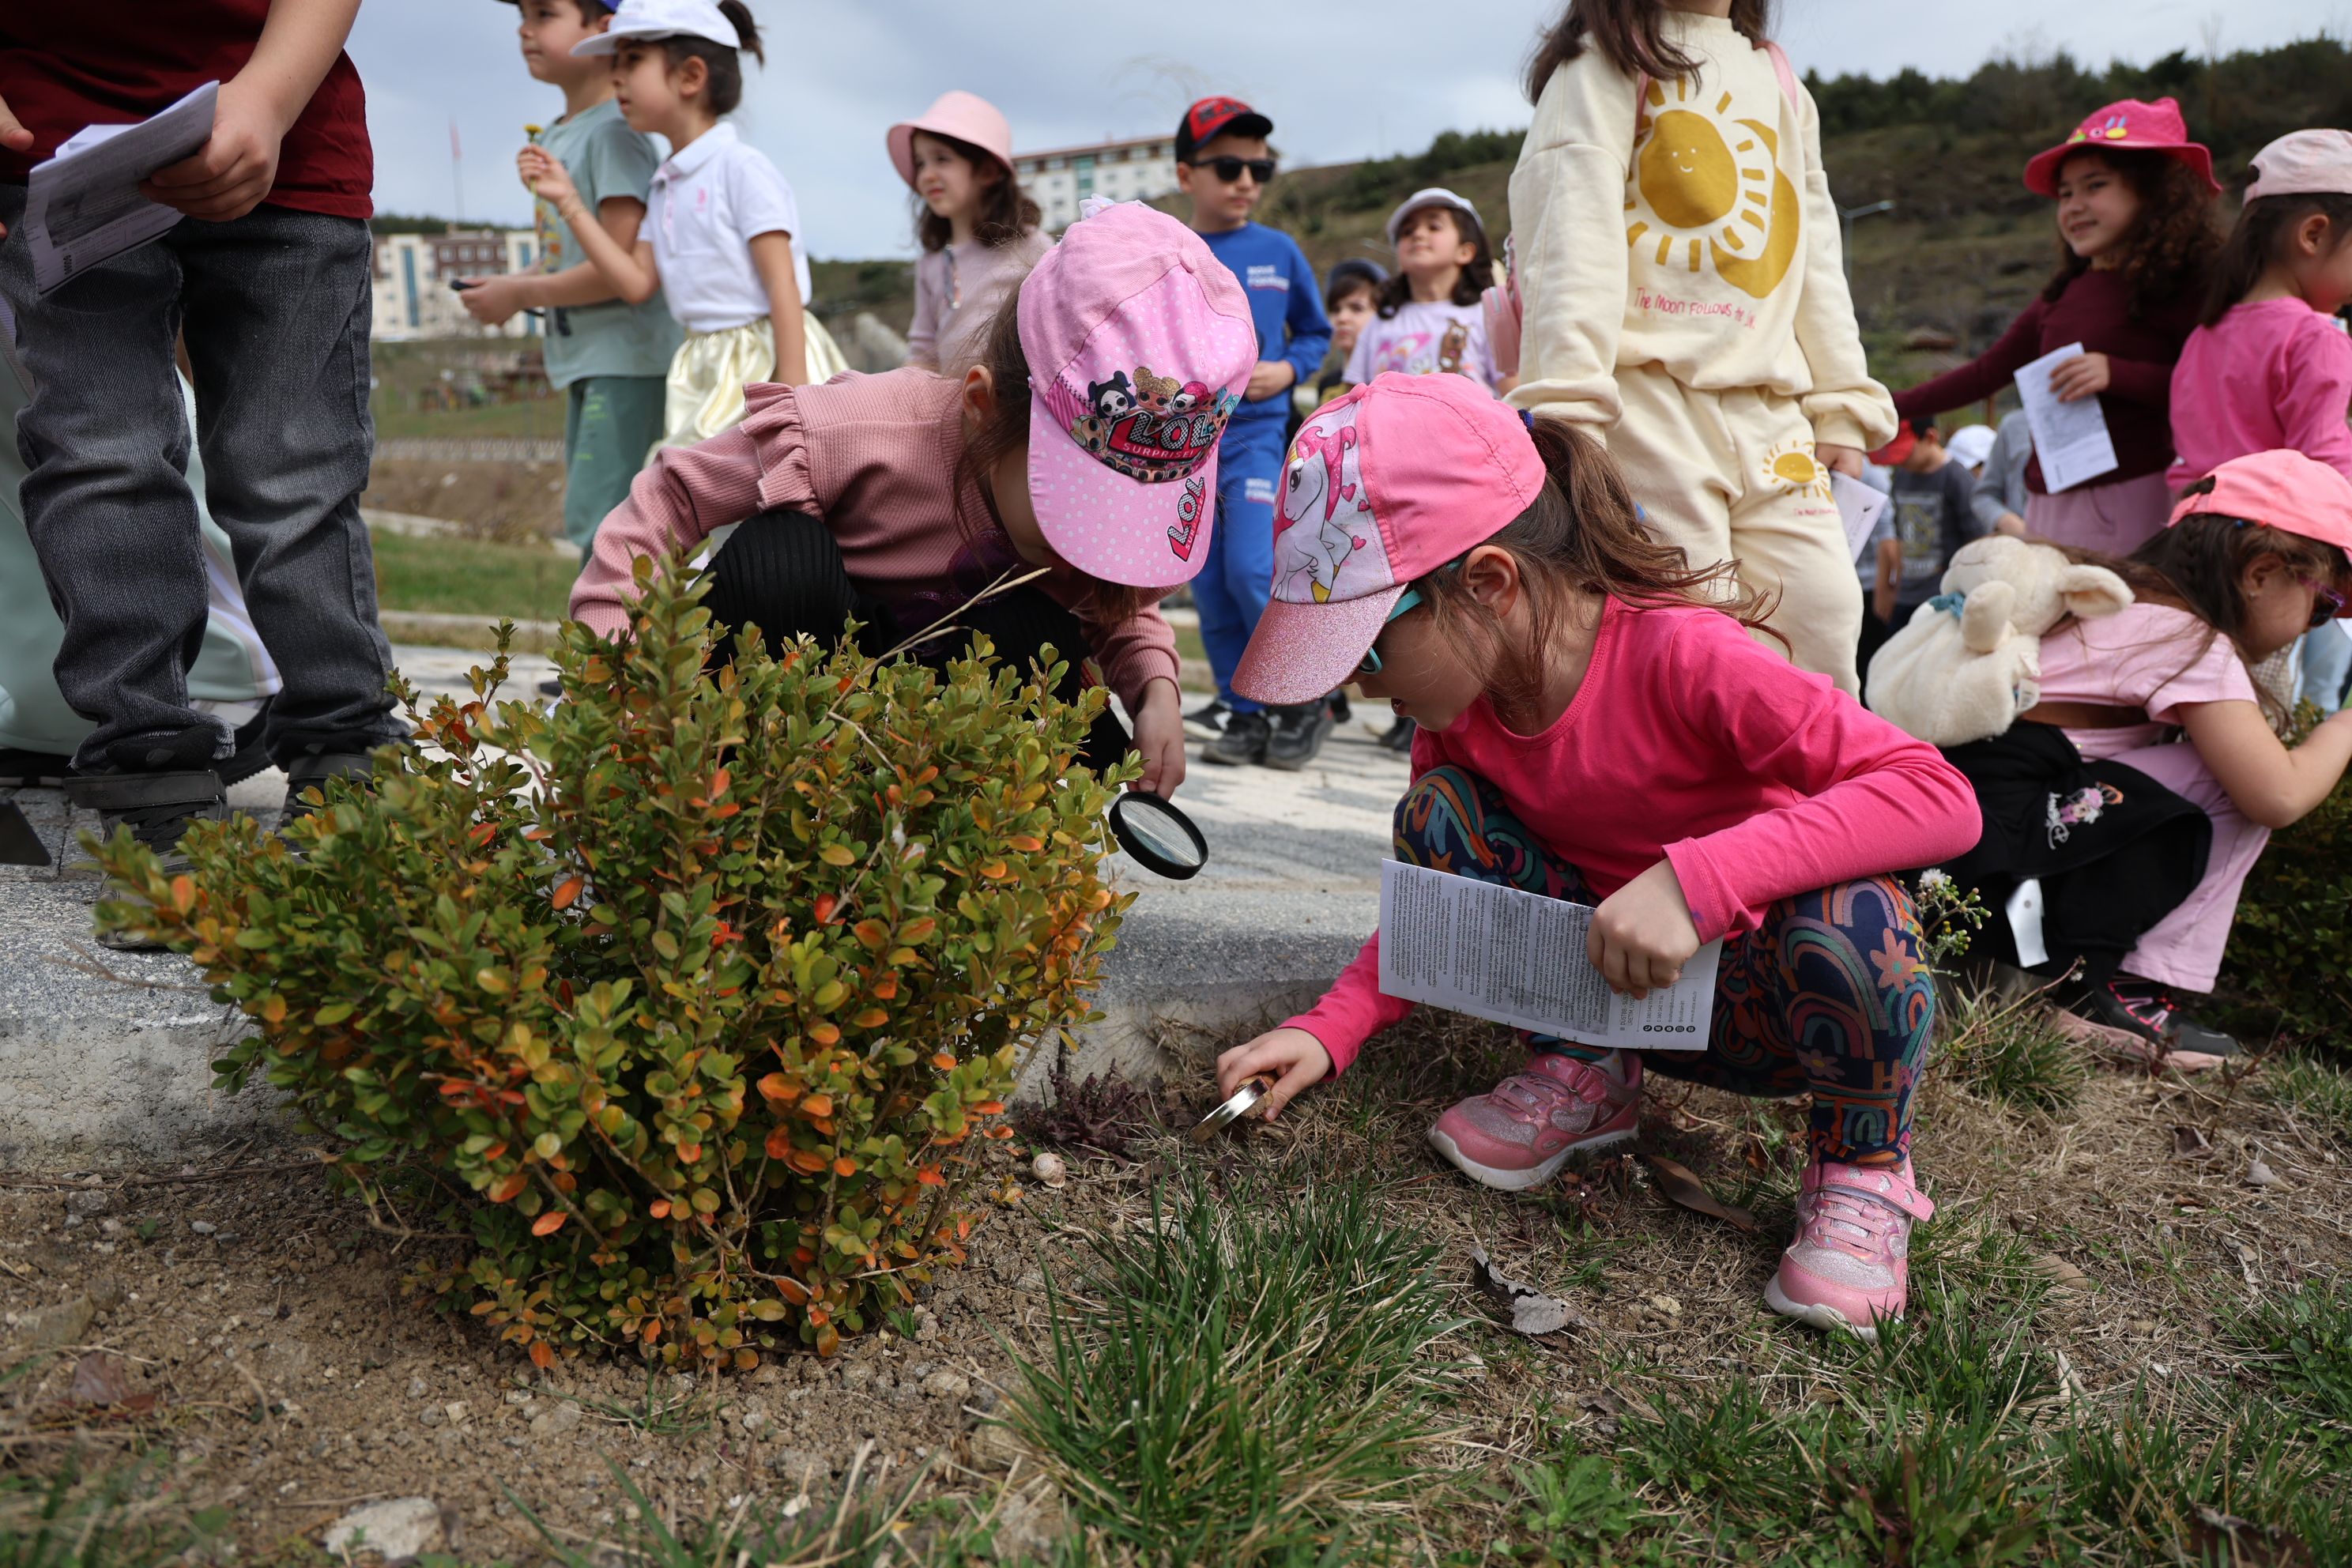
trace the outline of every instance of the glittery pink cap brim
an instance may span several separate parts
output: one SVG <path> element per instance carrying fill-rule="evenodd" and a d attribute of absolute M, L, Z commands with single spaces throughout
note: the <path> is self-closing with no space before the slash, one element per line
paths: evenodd
<path fill-rule="evenodd" d="M 1265 704 L 1284 706 L 1310 701 L 1330 693 L 1351 678 L 1407 587 L 1401 584 L 1345 602 L 1297 604 L 1277 599 L 1268 604 L 1234 675 L 1233 687 L 1239 696 Z"/>

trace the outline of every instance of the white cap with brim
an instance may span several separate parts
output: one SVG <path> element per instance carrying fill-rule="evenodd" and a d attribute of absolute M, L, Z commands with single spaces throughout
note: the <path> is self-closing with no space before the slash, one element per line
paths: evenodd
<path fill-rule="evenodd" d="M 1387 220 L 1386 233 L 1389 243 L 1393 247 L 1403 222 L 1413 214 L 1423 209 L 1436 206 L 1465 214 L 1483 229 L 1483 220 L 1474 204 L 1455 192 L 1441 187 L 1430 187 L 1416 192 L 1399 205 Z"/>
<path fill-rule="evenodd" d="M 697 37 L 737 50 L 743 47 L 740 31 L 712 0 L 623 0 L 607 28 L 579 42 L 571 52 L 575 58 L 614 54 L 625 39 L 655 39 L 680 37 Z"/>

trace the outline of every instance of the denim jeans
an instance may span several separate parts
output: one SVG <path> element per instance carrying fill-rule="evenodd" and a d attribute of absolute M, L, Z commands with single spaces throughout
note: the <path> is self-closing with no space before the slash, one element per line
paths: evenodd
<path fill-rule="evenodd" d="M 201 647 L 208 609 L 196 504 L 184 474 L 189 436 L 174 368 L 174 337 L 184 333 L 196 385 L 196 428 L 211 512 L 229 539 L 252 618 L 285 683 L 269 711 L 265 745 L 280 765 L 311 752 L 364 751 L 402 735 L 385 685 L 391 654 L 378 621 L 372 550 L 357 508 L 373 452 L 368 345 L 373 246 L 365 222 L 263 205 L 228 224 L 184 218 L 162 238 L 79 274 L 46 297 L 35 296 L 28 247 L 16 233 L 26 191 L 0 185 L 0 285 L 34 390 L 14 434 L 25 464 L 22 509 L 48 595 L 65 625 L 54 671 L 66 701 L 98 726 L 76 752 L 76 766 L 92 773 L 185 766 L 201 756 L 189 732 L 219 729 L 189 705 L 187 676 Z"/>
<path fill-rule="evenodd" d="M 2306 634 L 2302 646 L 2303 661 L 2300 697 L 2314 702 L 2324 714 L 2333 713 L 2342 706 L 2347 678 L 2352 675 L 2352 643 L 2334 623 L 2317 628 Z"/>

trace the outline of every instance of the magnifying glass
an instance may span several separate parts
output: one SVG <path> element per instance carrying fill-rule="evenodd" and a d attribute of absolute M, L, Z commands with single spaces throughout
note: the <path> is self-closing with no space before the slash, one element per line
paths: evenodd
<path fill-rule="evenodd" d="M 1108 824 L 1122 850 L 1146 868 L 1170 879 L 1189 879 L 1199 872 L 1207 859 L 1206 841 L 1197 826 L 1168 800 L 1149 792 L 1132 791 L 1120 794 L 1108 813 Z"/>

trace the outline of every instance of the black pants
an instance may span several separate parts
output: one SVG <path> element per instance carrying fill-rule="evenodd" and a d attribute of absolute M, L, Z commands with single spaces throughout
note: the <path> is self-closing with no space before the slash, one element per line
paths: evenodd
<path fill-rule="evenodd" d="M 821 521 L 800 512 L 773 510 L 755 515 L 741 525 L 714 558 L 705 605 L 724 627 L 757 625 L 772 655 L 803 634 L 831 645 L 853 617 L 862 623 L 857 643 L 870 656 L 888 650 L 922 626 L 901 627 L 888 608 L 851 579 L 832 533 Z M 1049 643 L 1069 666 L 1054 693 L 1060 700 L 1076 701 L 1086 688 L 1077 666 L 1093 652 L 1077 617 L 1033 585 L 1026 585 L 971 606 L 954 616 L 962 630 L 931 640 L 906 656 L 936 668 L 964 653 L 973 634 L 986 635 L 1000 660 L 1023 670 L 1037 660 Z M 1078 760 L 1097 771 L 1116 765 L 1131 749 L 1129 732 L 1108 707 L 1095 722 Z"/>

